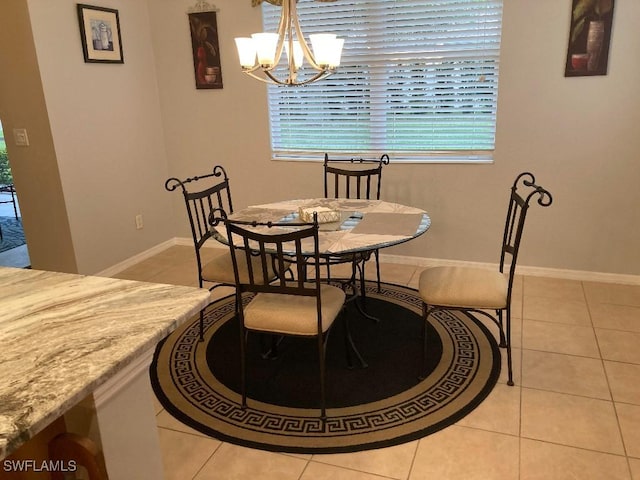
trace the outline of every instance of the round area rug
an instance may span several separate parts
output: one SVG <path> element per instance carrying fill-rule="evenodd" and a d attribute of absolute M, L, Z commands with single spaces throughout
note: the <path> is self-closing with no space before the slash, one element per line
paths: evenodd
<path fill-rule="evenodd" d="M 0 236 L 2 237 L 0 241 L 0 252 L 1 252 L 15 248 L 25 244 L 25 239 L 21 220 L 13 217 L 4 217 L 0 216 Z"/>
<path fill-rule="evenodd" d="M 169 413 L 188 426 L 226 442 L 264 450 L 297 453 L 331 453 L 350 452 L 390 446 L 420 438 L 453 424 L 477 407 L 493 388 L 500 374 L 500 353 L 495 339 L 485 326 L 466 315 L 453 312 L 440 312 L 430 317 L 427 333 L 428 344 L 427 377 L 420 381 L 422 362 L 422 304 L 417 291 L 403 286 L 383 284 L 379 293 L 375 282 L 366 282 L 366 310 L 381 320 L 375 322 L 359 314 L 352 301 L 345 310 L 354 343 L 367 364 L 363 369 L 354 358 L 354 369 L 348 366 L 343 321 L 336 320 L 327 345 L 327 419 L 324 424 L 319 417 L 319 376 L 316 344 L 314 340 L 286 337 L 277 345 L 275 358 L 265 358 L 264 352 L 272 347 L 271 338 L 250 333 L 247 366 L 247 409 L 240 407 L 240 378 L 239 328 L 234 313 L 234 296 L 223 298 L 210 306 L 205 313 L 205 341 L 200 343 L 198 317 L 184 324 L 158 345 L 150 370 L 152 385 L 159 400 Z"/>

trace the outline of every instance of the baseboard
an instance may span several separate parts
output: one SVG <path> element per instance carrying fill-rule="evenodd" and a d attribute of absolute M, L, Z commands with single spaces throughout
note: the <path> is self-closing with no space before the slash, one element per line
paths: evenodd
<path fill-rule="evenodd" d="M 523 275 L 546 277 L 582 281 L 636 285 L 640 285 L 640 276 L 636 275 L 618 274 L 573 270 L 526 266 L 517 266 L 517 273 Z M 489 263 L 475 262 L 395 255 L 390 255 L 381 253 L 380 258 L 381 262 L 422 267 L 441 266 L 470 266 L 486 268 L 496 268 L 496 264 Z M 122 271 L 175 245 L 192 246 L 192 239 L 178 237 L 166 241 L 96 274 L 98 275 L 110 277 Z M 212 241 L 208 248 L 225 248 L 216 246 Z"/>

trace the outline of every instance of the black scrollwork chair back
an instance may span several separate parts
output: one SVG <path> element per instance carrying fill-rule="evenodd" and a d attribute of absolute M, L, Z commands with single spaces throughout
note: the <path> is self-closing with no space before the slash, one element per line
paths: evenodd
<path fill-rule="evenodd" d="M 508 385 L 513 385 L 513 374 L 511 348 L 511 305 L 513 284 L 517 260 L 527 213 L 532 199 L 536 198 L 539 206 L 546 207 L 552 204 L 552 196 L 547 190 L 536 184 L 534 175 L 527 171 L 517 176 L 511 189 L 502 243 L 499 267 L 498 271 L 474 267 L 456 266 L 445 266 L 429 268 L 421 273 L 419 281 L 419 292 L 423 302 L 424 327 L 423 333 L 425 350 L 423 356 L 423 362 L 426 358 L 426 325 L 429 315 L 439 310 L 454 310 L 463 311 L 469 314 L 478 314 L 489 318 L 499 327 L 500 347 L 507 349 L 508 374 Z M 495 316 L 487 312 L 495 310 Z"/>
<path fill-rule="evenodd" d="M 341 159 L 329 159 L 328 153 L 325 153 L 324 162 L 324 198 L 337 198 L 379 200 L 380 198 L 383 166 L 389 164 L 389 156 L 384 154 L 377 160 L 359 158 Z M 330 278 L 329 265 L 333 264 L 354 262 L 354 265 L 359 265 L 361 269 L 360 275 L 362 283 L 364 279 L 364 261 L 356 262 L 351 258 L 330 257 L 327 261 L 328 273 Z M 376 270 L 378 291 L 380 288 L 379 250 L 375 250 Z"/>
<path fill-rule="evenodd" d="M 206 284 L 213 284 L 209 287 L 210 291 L 222 286 L 228 286 L 235 287 L 235 276 L 231 257 L 227 251 L 222 255 L 218 255 L 205 263 L 203 256 L 203 248 L 206 242 L 214 235 L 214 231 L 209 222 L 217 215 L 225 216 L 233 213 L 233 208 L 229 180 L 223 166 L 215 166 L 212 173 L 201 176 L 196 176 L 181 180 L 174 178 L 169 178 L 165 183 L 165 188 L 169 191 L 173 191 L 180 187 L 183 195 L 193 238 L 198 272 L 198 281 L 201 288 Z M 204 332 L 204 309 L 200 314 L 200 339 L 203 340 Z M 240 268 L 246 270 L 246 264 Z M 272 273 L 272 279 L 276 276 Z"/>
<path fill-rule="evenodd" d="M 321 282 L 318 276 L 313 280 L 306 280 L 305 268 L 311 249 L 316 262 L 319 260 L 317 218 L 314 223 L 280 224 L 225 220 L 236 282 L 236 299 L 241 331 L 241 353 L 242 407 L 246 407 L 247 396 L 246 379 L 247 332 L 257 332 L 286 336 L 317 337 L 320 379 L 320 402 L 321 418 L 326 419 L 325 396 L 325 350 L 329 332 L 334 321 L 343 309 L 345 294 L 341 289 Z M 270 270 L 282 273 L 275 282 L 268 283 Z M 256 295 L 243 307 L 242 296 L 245 292 Z M 285 279 L 284 272 L 290 268 L 296 271 L 295 279 Z M 246 276 L 240 267 L 244 264 L 250 265 Z M 265 227 L 258 230 L 254 227 Z M 309 241 L 313 246 L 310 250 Z"/>

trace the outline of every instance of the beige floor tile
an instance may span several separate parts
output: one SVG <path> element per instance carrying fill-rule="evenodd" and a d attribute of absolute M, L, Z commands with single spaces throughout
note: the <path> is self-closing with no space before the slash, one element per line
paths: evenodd
<path fill-rule="evenodd" d="M 197 270 L 195 267 L 187 269 L 179 266 L 175 266 L 173 267 L 169 267 L 154 275 L 149 277 L 148 281 L 158 283 L 163 283 L 197 287 L 199 286 Z"/>
<path fill-rule="evenodd" d="M 620 403 L 616 403 L 615 406 L 618 416 L 625 446 L 628 456 L 640 459 L 640 406 Z"/>
<path fill-rule="evenodd" d="M 636 364 L 640 364 L 640 333 L 619 331 L 596 328 L 595 331 L 598 341 L 603 359 L 608 360 L 631 363 Z"/>
<path fill-rule="evenodd" d="M 604 368 L 600 359 L 582 357 L 529 350 L 524 350 L 522 368 L 522 386 L 527 387 L 596 398 L 611 400 L 611 396 Z"/>
<path fill-rule="evenodd" d="M 419 286 L 419 283 L 420 273 L 425 269 L 418 267 L 412 276 L 407 285 L 411 288 L 418 290 Z"/>
<path fill-rule="evenodd" d="M 193 246 L 178 245 L 174 245 L 154 255 L 154 261 L 164 265 L 174 265 L 193 264 L 195 267 L 195 252 Z"/>
<path fill-rule="evenodd" d="M 168 267 L 152 260 L 146 260 L 113 275 L 113 278 L 142 281 L 150 281 L 150 279 L 159 274 Z"/>
<path fill-rule="evenodd" d="M 523 348 L 528 349 L 566 354 L 599 358 L 600 354 L 594 331 L 592 327 L 577 325 L 569 325 L 525 319 L 523 323 Z"/>
<path fill-rule="evenodd" d="M 521 433 L 522 437 L 615 454 L 624 454 L 622 442 L 614 409 L 612 402 L 559 393 L 523 388 L 522 393 L 522 426 Z"/>
<path fill-rule="evenodd" d="M 632 475 L 632 479 L 635 480 L 640 480 L 640 459 L 629 459 L 630 467 Z"/>
<path fill-rule="evenodd" d="M 262 480 L 298 480 L 306 467 L 308 461 L 292 456 L 241 447 L 224 442 L 193 480 L 201 480 L 221 479 L 228 480 L 254 480 L 258 478 Z"/>
<path fill-rule="evenodd" d="M 511 303 L 511 314 L 512 318 L 518 318 L 523 319 L 524 301 L 523 296 L 513 295 Z"/>
<path fill-rule="evenodd" d="M 640 405 L 640 365 L 636 365 L 618 362 L 604 361 L 604 366 L 609 382 L 614 401 L 633 404 Z"/>
<path fill-rule="evenodd" d="M 362 472 L 320 463 L 310 462 L 300 479 L 301 480 L 384 480 L 380 476 Z M 383 477 L 386 478 L 407 478 L 405 477 Z"/>
<path fill-rule="evenodd" d="M 452 480 L 519 480 L 519 441 L 518 437 L 464 427 L 452 426 L 420 440 L 414 463 L 409 480 L 441 479 Z"/>
<path fill-rule="evenodd" d="M 523 439 L 521 446 L 521 473 L 520 480 L 542 480 L 565 479 L 596 480 L 630 480 L 629 471 L 625 457 L 558 445 L 531 440 Z"/>
<path fill-rule="evenodd" d="M 192 479 L 219 447 L 221 443 L 216 440 L 160 428 L 159 431 L 159 437 L 165 476 L 165 480 L 179 480 Z"/>
<path fill-rule="evenodd" d="M 411 265 L 393 264 L 388 264 L 381 263 L 380 267 L 381 273 L 381 281 L 401 285 L 408 285 L 412 278 L 416 270 L 416 267 Z M 371 261 L 367 266 L 365 278 L 372 280 L 376 280 L 375 262 Z"/>
<path fill-rule="evenodd" d="M 163 410 L 164 408 L 155 396 L 154 394 L 153 399 L 154 407 L 154 411 L 156 416 L 160 414 Z"/>
<path fill-rule="evenodd" d="M 184 424 L 175 418 L 165 410 L 164 410 L 156 416 L 156 420 L 158 427 L 189 434 L 194 435 L 205 437 L 211 439 L 211 437 L 196 430 Z"/>
<path fill-rule="evenodd" d="M 418 441 L 415 441 L 386 448 L 351 453 L 327 455 L 314 455 L 312 459 L 315 462 L 332 465 L 336 467 L 342 467 L 351 470 L 393 478 L 404 479 L 408 476 L 416 450 Z"/>
<path fill-rule="evenodd" d="M 615 305 L 609 304 L 595 303 L 597 304 L 590 304 L 590 311 L 594 327 L 618 330 L 622 330 L 636 332 L 640 332 L 640 307 Z"/>
<path fill-rule="evenodd" d="M 521 368 L 522 350 L 518 348 L 513 348 L 512 351 L 513 373 L 513 379 L 515 386 L 521 385 L 521 378 L 522 380 L 521 372 L 522 372 Z M 502 383 L 506 384 L 508 380 L 508 373 L 507 352 L 505 348 L 500 348 L 501 358 L 501 372 L 497 383 Z"/>
<path fill-rule="evenodd" d="M 522 344 L 522 320 L 516 316 L 512 316 L 511 323 L 511 342 L 513 348 L 521 348 Z M 476 317 L 482 324 L 486 326 L 493 335 L 497 343 L 499 343 L 499 329 L 496 323 L 492 321 L 483 315 L 478 315 L 477 313 Z M 506 324 L 505 329 L 506 331 Z"/>
<path fill-rule="evenodd" d="M 584 301 L 585 297 L 581 281 L 558 279 L 543 277 L 524 276 L 523 291 L 524 297 L 535 296 L 569 300 L 572 301 Z"/>
<path fill-rule="evenodd" d="M 640 321 L 640 286 L 588 283 L 536 277 L 517 276 L 514 285 L 513 355 L 515 387 L 506 386 L 506 351 L 501 349 L 503 365 L 498 385 L 481 405 L 455 425 L 416 442 L 386 449 L 348 454 L 314 456 L 271 453 L 221 443 L 183 425 L 172 417 L 156 401 L 156 411 L 167 478 L 190 479 L 199 472 L 197 479 L 289 478 L 294 479 L 370 480 L 374 478 L 503 479 L 526 480 L 566 478 L 566 472 L 581 480 L 594 478 L 628 479 L 631 471 L 635 480 L 640 480 L 640 386 Z M 176 245 L 123 271 L 116 277 L 144 281 L 197 285 L 193 246 Z M 383 264 L 383 281 L 417 287 L 421 266 Z M 598 367 L 601 349 L 604 360 L 604 368 L 615 403 L 606 400 L 602 367 Z M 206 261 L 227 251 L 223 247 L 203 250 Z M 586 326 L 583 309 L 585 295 L 595 330 Z M 233 294 L 233 288 L 217 289 L 217 297 Z M 615 455 L 623 452 L 623 438 L 628 455 L 638 457 L 626 459 Z M 522 469 L 519 473 L 519 441 L 522 446 Z M 371 262 L 367 267 L 367 278 L 376 271 Z M 497 337 L 497 328 L 490 326 L 490 330 Z M 626 477 L 623 463 L 627 464 Z"/>
<path fill-rule="evenodd" d="M 595 303 L 606 303 L 631 306 L 640 306 L 640 285 L 624 285 L 607 283 L 589 282 L 584 282 L 584 289 L 587 300 L 590 304 Z"/>
<path fill-rule="evenodd" d="M 523 296 L 524 288 L 524 276 L 520 275 L 515 275 L 513 284 L 512 289 L 512 296 L 522 297 Z"/>
<path fill-rule="evenodd" d="M 562 298 L 536 297 L 528 294 L 524 300 L 523 311 L 523 317 L 527 319 L 544 321 L 558 323 L 578 325 L 591 325 L 591 321 L 586 302 L 583 300 L 567 300 Z"/>
<path fill-rule="evenodd" d="M 517 436 L 520 428 L 520 386 L 510 386 L 499 383 L 494 388 L 487 398 L 474 410 L 457 423 L 457 425 L 470 427 Z"/>

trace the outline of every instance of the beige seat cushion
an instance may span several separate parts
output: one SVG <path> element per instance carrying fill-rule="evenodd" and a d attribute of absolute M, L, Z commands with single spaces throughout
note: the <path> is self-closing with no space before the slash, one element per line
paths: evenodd
<path fill-rule="evenodd" d="M 202 272 L 203 279 L 209 282 L 218 283 L 235 284 L 235 279 L 232 260 L 229 252 L 216 257 L 208 263 L 204 265 Z M 245 256 L 239 254 L 238 259 L 240 262 L 240 279 L 241 283 L 248 283 L 248 273 Z M 253 257 L 252 260 L 254 274 L 257 278 L 261 278 L 261 271 L 262 265 L 259 257 Z M 270 281 L 276 276 L 270 267 Z M 288 267 L 288 263 L 284 266 Z"/>
<path fill-rule="evenodd" d="M 501 309 L 506 307 L 508 286 L 508 279 L 506 275 L 499 272 L 486 269 L 466 267 L 433 267 L 425 270 L 421 273 L 419 281 L 419 293 L 423 301 L 430 305 L 487 309 Z"/>
<path fill-rule="evenodd" d="M 317 335 L 317 314 L 316 297 L 308 297 L 292 295 L 259 293 L 244 310 L 245 326 L 250 329 L 285 334 L 310 336 Z M 326 332 L 340 312 L 345 300 L 345 294 L 341 289 L 324 283 L 321 287 L 322 321 L 322 331 Z"/>

